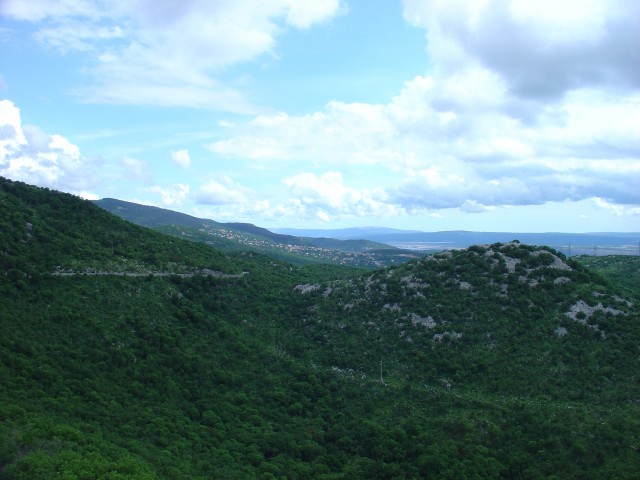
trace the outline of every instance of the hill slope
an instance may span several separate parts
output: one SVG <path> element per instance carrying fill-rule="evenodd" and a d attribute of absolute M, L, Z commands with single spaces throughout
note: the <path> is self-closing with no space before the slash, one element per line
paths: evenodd
<path fill-rule="evenodd" d="M 582 256 L 576 257 L 577 261 L 600 274 L 611 281 L 627 289 L 630 294 L 640 298 L 640 256 L 636 255 L 632 256 L 628 255 L 610 255 L 608 256 Z"/>
<path fill-rule="evenodd" d="M 332 266 L 294 267 L 254 253 L 222 253 L 204 245 L 182 241 L 129 224 L 75 197 L 0 179 L 0 220 L 3 230 L 0 259 L 5 272 L 0 283 L 0 479 L 97 478 L 266 478 L 556 478 L 635 479 L 639 469 L 640 419 L 638 309 L 612 285 L 554 251 L 513 243 L 481 246 L 365 273 Z"/>
<path fill-rule="evenodd" d="M 313 311 L 305 321 L 308 337 L 322 339 L 318 355 L 330 361 L 332 349 L 340 352 L 341 367 L 370 372 L 372 363 L 376 364 L 382 357 L 388 371 L 403 378 L 454 385 L 479 391 L 562 399 L 609 396 L 618 401 L 631 392 L 640 393 L 635 383 L 637 360 L 617 365 L 614 372 L 602 366 L 633 352 L 638 339 L 637 309 L 630 300 L 617 294 L 604 282 L 577 263 L 553 251 L 511 242 L 442 253 L 392 269 L 377 271 L 370 275 L 353 280 L 305 287 L 306 295 L 316 297 Z M 620 390 L 616 392 L 610 376 L 616 377 Z M 518 381 L 523 374 L 528 382 Z"/>
<path fill-rule="evenodd" d="M 249 250 L 259 252 L 280 259 L 299 264 L 318 263 L 330 263 L 369 268 L 402 262 L 422 256 L 418 253 L 396 248 L 382 243 L 359 239 L 339 240 L 331 238 L 313 238 L 279 234 L 248 223 L 221 223 L 206 219 L 201 219 L 169 210 L 112 199 L 104 199 L 93 202 L 98 206 L 134 223 L 153 228 L 168 234 L 203 243 L 225 250 Z"/>

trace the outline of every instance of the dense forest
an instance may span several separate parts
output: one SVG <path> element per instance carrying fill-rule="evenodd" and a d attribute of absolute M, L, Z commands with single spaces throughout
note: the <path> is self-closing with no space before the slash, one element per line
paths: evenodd
<path fill-rule="evenodd" d="M 371 271 L 326 264 L 294 265 L 253 252 L 224 251 L 133 225 L 78 197 L 0 179 L 0 479 L 388 479 L 635 479 L 640 478 L 640 317 L 636 290 L 550 248 L 507 242 L 432 255 L 396 266 Z"/>
<path fill-rule="evenodd" d="M 629 295 L 640 299 L 640 255 L 608 255 L 604 256 L 581 256 L 574 258 L 580 263 L 599 274 L 617 286 L 623 287 Z"/>

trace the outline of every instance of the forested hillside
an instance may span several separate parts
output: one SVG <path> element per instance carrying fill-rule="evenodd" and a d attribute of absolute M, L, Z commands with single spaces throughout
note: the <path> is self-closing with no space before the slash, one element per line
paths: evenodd
<path fill-rule="evenodd" d="M 630 295 L 640 298 L 640 255 L 608 255 L 606 256 L 582 256 L 576 257 L 577 261 L 594 271 L 598 273 L 611 282 L 627 289 Z"/>
<path fill-rule="evenodd" d="M 401 249 L 372 241 L 355 239 L 339 240 L 332 238 L 313 238 L 279 234 L 249 223 L 221 223 L 211 220 L 198 218 L 170 210 L 113 199 L 102 199 L 94 202 L 98 206 L 124 219 L 136 224 L 153 228 L 163 233 L 206 244 L 224 251 L 252 251 L 270 256 L 277 259 L 300 265 L 309 264 L 334 264 L 368 268 L 375 268 L 387 265 L 397 264 L 421 257 L 424 253 Z"/>
<path fill-rule="evenodd" d="M 549 478 L 636 479 L 640 470 L 639 314 L 637 305 L 614 284 L 551 249 L 535 248 L 515 242 L 482 246 L 431 256 L 396 267 L 367 271 L 328 265 L 299 267 L 251 252 L 222 252 L 205 245 L 176 239 L 126 222 L 76 197 L 0 179 L 0 330 L 0 479 L 248 479 L 382 479 Z"/>

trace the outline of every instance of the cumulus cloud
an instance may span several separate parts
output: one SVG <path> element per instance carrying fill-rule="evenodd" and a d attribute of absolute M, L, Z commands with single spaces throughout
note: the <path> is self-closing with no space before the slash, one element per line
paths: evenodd
<path fill-rule="evenodd" d="M 635 215 L 640 205 L 640 79 L 638 39 L 640 28 L 640 3 L 626 0 L 463 0 L 437 1 L 403 0 L 403 17 L 416 28 L 424 29 L 429 69 L 398 88 L 398 94 L 386 103 L 375 104 L 332 101 L 319 111 L 301 115 L 258 113 L 240 92 L 220 80 L 229 67 L 274 53 L 276 42 L 287 28 L 305 29 L 329 20 L 346 8 L 341 1 L 258 0 L 158 2 L 147 0 L 113 2 L 107 12 L 100 2 L 79 0 L 23 1 L 11 0 L 0 3 L 3 15 L 36 23 L 36 39 L 54 48 L 84 51 L 96 60 L 87 71 L 96 81 L 82 93 L 88 101 L 204 107 L 252 114 L 252 122 L 226 124 L 226 136 L 206 145 L 217 157 L 282 179 L 282 193 L 290 198 L 267 201 L 229 178 L 217 178 L 197 189 L 194 196 L 200 204 L 242 213 L 325 219 L 361 216 L 383 217 L 452 208 L 480 214 L 498 206 L 542 205 L 548 202 L 589 202 L 614 215 Z M 81 165 L 79 152 L 34 127 L 18 126 L 12 119 L 0 127 L 0 138 L 11 138 L 10 144 L 0 143 L 3 159 L 18 149 L 49 173 L 64 164 L 72 179 L 74 160 Z M 171 160 L 184 167 L 191 163 L 188 150 L 171 151 Z M 124 162 L 133 174 L 145 178 L 146 166 L 127 158 Z M 12 167 L 36 175 L 27 164 L 14 163 Z M 54 149 L 58 155 L 54 166 L 47 156 Z"/>
<path fill-rule="evenodd" d="M 360 103 L 350 104 L 342 102 L 334 101 L 329 103 L 324 111 L 302 116 L 292 116 L 281 112 L 274 115 L 266 115 L 258 116 L 246 126 L 236 128 L 237 134 L 232 137 L 206 145 L 215 154 L 233 158 L 245 158 L 262 161 L 271 160 L 285 161 L 290 160 L 298 161 L 305 160 L 314 162 L 321 158 L 323 163 L 333 163 L 340 165 L 345 163 L 374 164 L 386 161 L 398 147 L 393 143 L 395 127 L 386 114 L 383 106 Z"/>
<path fill-rule="evenodd" d="M 22 124 L 20 110 L 10 101 L 3 99 L 0 103 L 0 175 L 24 182 L 57 189 L 87 197 L 94 196 L 88 190 L 96 185 L 97 181 L 94 175 L 92 162 L 81 156 L 78 147 L 62 136 L 48 134 L 35 126 Z"/>
<path fill-rule="evenodd" d="M 638 42 L 638 24 L 640 16 L 640 4 L 623 0 L 542 0 L 533 2 L 526 0 L 454 0 L 450 2 L 426 2 L 418 0 L 403 0 L 405 18 L 414 25 L 427 28 L 427 53 L 440 70 L 447 74 L 475 65 L 489 69 L 504 79 L 510 91 L 515 95 L 537 99 L 547 99 L 560 96 L 570 90 L 608 85 L 619 85 L 637 89 L 640 85 L 640 73 L 636 67 L 640 62 L 640 51 L 632 46 Z"/>
<path fill-rule="evenodd" d="M 319 176 L 312 173 L 303 173 L 283 179 L 283 183 L 288 187 L 293 197 L 287 206 L 291 213 L 309 218 L 328 221 L 337 217 L 377 217 L 382 218 L 402 214 L 401 209 L 389 202 L 386 193 L 381 189 L 357 189 L 345 185 L 341 172 L 326 172 Z"/>
<path fill-rule="evenodd" d="M 96 63 L 84 71 L 93 77 L 93 84 L 77 91 L 82 98 L 91 102 L 164 105 L 219 109 L 239 113 L 256 112 L 255 108 L 238 91 L 219 81 L 220 73 L 229 66 L 253 60 L 264 54 L 272 53 L 278 36 L 288 27 L 303 29 L 331 19 L 344 8 L 339 0 L 276 0 L 265 2 L 254 0 L 219 1 L 191 0 L 176 2 L 159 2 L 148 0 L 105 2 L 74 0 L 42 1 L 6 0 L 0 4 L 0 14 L 10 18 L 33 22 L 36 26 L 35 38 L 48 46 L 66 52 L 70 50 L 83 51 L 91 55 Z"/>
<path fill-rule="evenodd" d="M 15 18 L 20 20 L 35 21 L 40 21 L 48 17 L 82 16 L 91 14 L 96 10 L 93 2 L 86 0 L 59 0 L 55 1 L 45 0 L 31 0 L 27 2 L 18 0 L 8 0 L 0 3 L 0 14 Z"/>
<path fill-rule="evenodd" d="M 514 205 L 541 204 L 549 201 L 580 200 L 597 195 L 619 203 L 639 203 L 640 166 L 637 161 L 640 150 L 640 139 L 634 127 L 640 124 L 640 96 L 611 96 L 595 91 L 572 91 L 562 103 L 547 107 L 537 118 L 535 127 L 495 108 L 485 108 L 489 99 L 477 110 L 451 103 L 445 112 L 439 109 L 452 88 L 431 78 L 419 77 L 408 83 L 401 93 L 387 105 L 368 105 L 331 102 L 324 112 L 298 117 L 281 114 L 269 117 L 259 117 L 247 128 L 241 128 L 236 135 L 209 145 L 214 153 L 231 158 L 268 162 L 305 161 L 338 168 L 342 165 L 370 165 L 378 171 L 387 171 L 384 188 L 394 201 L 408 208 L 459 208 L 470 211 L 469 205 Z M 500 101 L 499 94 L 492 98 L 497 105 Z M 390 184 L 391 179 L 398 179 L 395 185 Z"/>
<path fill-rule="evenodd" d="M 172 151 L 171 154 L 171 159 L 178 165 L 184 168 L 190 167 L 191 161 L 190 155 L 187 149 L 180 149 L 182 150 Z"/>
<path fill-rule="evenodd" d="M 467 200 L 460 206 L 460 210 L 469 213 L 480 213 L 490 211 L 496 208 L 491 206 L 486 206 L 474 200 Z"/>
<path fill-rule="evenodd" d="M 200 187 L 196 197 L 198 203 L 206 205 L 225 205 L 236 204 L 241 205 L 247 203 L 249 191 L 247 188 L 235 183 L 234 181 L 227 177 L 223 177 L 220 181 L 212 180 Z"/>
<path fill-rule="evenodd" d="M 80 197 L 86 200 L 90 200 L 92 201 L 99 200 L 100 198 L 97 194 L 90 192 L 84 191 L 80 191 L 78 194 Z"/>
<path fill-rule="evenodd" d="M 168 188 L 158 186 L 154 186 L 147 189 L 147 191 L 159 194 L 161 196 L 162 204 L 168 207 L 173 207 L 181 205 L 188 196 L 191 187 L 187 184 L 177 184 Z"/>
<path fill-rule="evenodd" d="M 148 171 L 148 166 L 145 161 L 127 156 L 122 158 L 122 163 L 126 171 L 128 176 L 131 176 L 139 180 L 146 182 L 150 181 L 150 177 Z"/>
<path fill-rule="evenodd" d="M 291 25 L 303 29 L 308 28 L 315 23 L 326 21 L 341 11 L 345 11 L 347 6 L 341 5 L 340 0 L 290 0 L 286 3 L 287 13 L 286 22 Z"/>
<path fill-rule="evenodd" d="M 475 213 L 488 210 L 492 206 L 517 205 L 537 205 L 552 201 L 577 200 L 581 199 L 580 190 L 585 186 L 577 187 L 575 178 L 565 179 L 548 174 L 537 177 L 515 176 L 505 176 L 497 178 L 484 179 L 472 173 L 465 175 L 432 169 L 426 169 L 415 173 L 392 191 L 392 199 L 408 208 L 417 209 L 421 208 L 434 209 L 458 208 L 469 213 Z"/>
<path fill-rule="evenodd" d="M 341 173 L 335 170 L 318 175 L 313 173 L 302 173 L 287 177 L 282 180 L 284 187 L 279 196 L 273 196 L 269 201 L 259 193 L 241 185 L 226 177 L 208 182 L 201 187 L 197 194 L 197 203 L 213 207 L 194 210 L 197 215 L 213 218 L 223 218 L 255 222 L 255 218 L 272 219 L 308 220 L 325 222 L 341 218 L 356 218 L 371 217 L 386 218 L 406 214 L 401 207 L 392 203 L 386 193 L 381 188 L 367 189 L 358 189 L 346 184 Z"/>
<path fill-rule="evenodd" d="M 594 197 L 593 202 L 596 206 L 602 209 L 609 211 L 613 215 L 618 217 L 629 216 L 633 216 L 640 217 L 640 206 L 630 207 L 614 204 L 609 202 L 604 199 L 598 197 Z"/>
<path fill-rule="evenodd" d="M 426 30 L 427 52 L 433 67 L 426 73 L 406 82 L 399 94 L 386 104 L 331 102 L 321 111 L 300 116 L 280 114 L 258 116 L 249 124 L 229 128 L 229 136 L 207 146 L 218 155 L 258 165 L 311 164 L 318 170 L 344 170 L 348 167 L 371 165 L 369 184 L 376 184 L 380 193 L 370 197 L 403 212 L 456 208 L 462 211 L 481 213 L 497 206 L 530 205 L 597 198 L 621 208 L 610 211 L 628 214 L 640 205 L 640 132 L 640 75 L 637 40 L 640 29 L 640 4 L 618 0 L 565 0 L 534 2 L 519 0 L 454 0 L 450 2 L 405 1 L 404 16 L 412 24 Z M 288 177 L 285 181 L 300 209 L 317 211 L 321 215 L 347 215 L 366 204 L 364 190 L 350 190 L 344 186 L 357 177 L 305 174 Z M 372 207 L 360 211 L 379 212 Z"/>

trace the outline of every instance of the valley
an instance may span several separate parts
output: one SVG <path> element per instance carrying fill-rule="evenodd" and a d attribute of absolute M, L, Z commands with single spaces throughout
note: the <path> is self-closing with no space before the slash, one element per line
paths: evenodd
<path fill-rule="evenodd" d="M 220 248 L 130 223 L 74 196 L 0 179 L 0 328 L 0 479 L 209 479 L 418 479 L 509 478 L 532 479 L 635 479 L 640 468 L 640 355 L 640 314 L 634 257 L 597 257 L 599 263 L 511 239 L 412 258 L 394 266 L 357 268 L 333 263 L 285 261 L 252 249 Z"/>
<path fill-rule="evenodd" d="M 114 199 L 103 199 L 95 202 L 100 207 L 134 223 L 156 229 L 161 232 L 184 239 L 206 244 L 225 251 L 241 251 L 250 250 L 296 264 L 329 263 L 356 267 L 375 268 L 419 258 L 423 253 L 395 247 L 365 239 L 336 239 L 325 237 L 296 236 L 274 233 L 266 229 L 245 223 L 221 223 L 206 219 L 201 219 L 169 210 L 132 203 Z"/>

